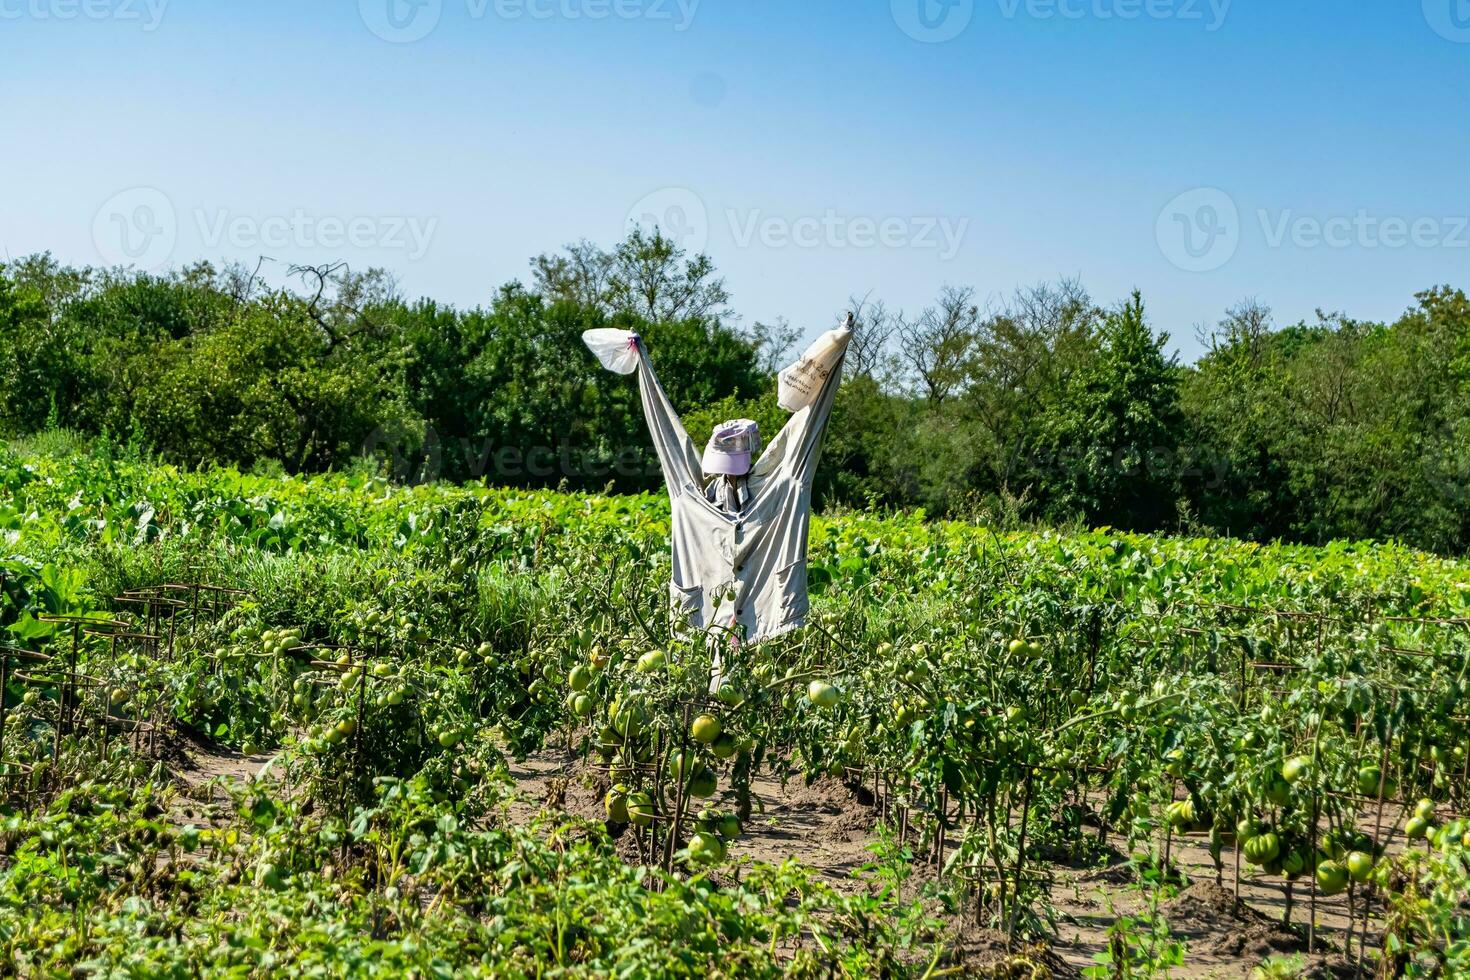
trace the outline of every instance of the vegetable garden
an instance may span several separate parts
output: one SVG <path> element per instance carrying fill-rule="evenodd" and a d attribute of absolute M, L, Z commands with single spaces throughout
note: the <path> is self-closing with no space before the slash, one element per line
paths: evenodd
<path fill-rule="evenodd" d="M 667 503 L 658 497 L 600 497 L 442 486 L 398 487 L 365 476 L 270 477 L 218 469 L 190 472 L 119 457 L 105 447 L 84 459 L 0 454 L 0 689 L 0 835 L 0 938 L 6 971 L 27 975 L 494 975 L 1111 976 L 1194 975 L 1189 938 L 1169 931 L 1170 902 L 1207 884 L 1233 899 L 1276 894 L 1269 914 L 1289 956 L 1215 964 L 1216 975 L 1465 976 L 1470 966 L 1470 566 L 1391 545 L 1276 546 L 1117 534 L 1006 533 L 908 515 L 838 514 L 814 520 L 810 562 L 814 617 L 803 630 L 725 656 L 730 682 L 711 696 L 712 643 L 668 622 Z M 803 864 L 801 840 L 771 859 L 772 787 L 838 786 L 864 814 L 869 863 L 849 874 Z M 1139 896 L 1136 912 L 1111 916 L 1090 948 L 1076 945 L 1071 883 L 1107 869 L 1116 894 Z M 548 760 L 601 810 L 590 815 L 517 795 L 515 773 L 527 759 Z M 198 759 L 230 760 L 246 778 L 208 778 Z"/>

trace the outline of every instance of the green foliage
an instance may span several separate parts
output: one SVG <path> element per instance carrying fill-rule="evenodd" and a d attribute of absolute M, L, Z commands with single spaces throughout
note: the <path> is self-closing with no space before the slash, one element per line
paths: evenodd
<path fill-rule="evenodd" d="M 1056 517 L 1080 511 L 1089 523 L 1149 530 L 1163 528 L 1174 518 L 1178 484 L 1178 450 L 1184 419 L 1178 403 L 1177 367 L 1162 353 L 1168 336 L 1155 336 L 1145 322 L 1141 295 L 1135 291 L 1130 301 L 1108 317 L 1101 331 L 1101 349 L 1093 362 L 1074 376 L 1065 396 L 1044 423 L 1043 445 L 1049 463 L 1045 489 Z"/>
<path fill-rule="evenodd" d="M 131 712 L 272 760 L 219 811 L 219 786 L 179 795 L 169 764 L 92 724 L 55 738 L 59 688 L 47 670 L 10 680 L 5 761 L 34 767 L 0 817 L 0 959 L 22 975 L 404 975 L 951 975 L 981 969 L 947 930 L 1006 929 L 1028 943 L 1053 936 L 1051 860 L 1099 852 L 1102 826 L 1157 900 L 1176 877 L 1163 856 L 1165 833 L 1208 834 L 1215 854 L 1240 835 L 1247 872 L 1276 884 L 1294 872 L 1274 856 L 1359 851 L 1376 861 L 1391 832 L 1359 830 L 1352 820 L 1381 763 L 1400 796 L 1435 811 L 1430 842 L 1375 866 L 1359 895 L 1390 904 L 1389 956 L 1463 968 L 1464 821 L 1444 818 L 1464 810 L 1470 568 L 1394 544 L 1268 545 L 1111 532 L 1002 532 L 907 514 L 844 513 L 814 520 L 808 569 L 815 594 L 811 624 L 758 648 L 725 648 L 723 697 L 708 698 L 714 644 L 667 621 L 669 507 L 663 494 L 592 496 L 478 486 L 404 486 L 356 473 L 306 476 L 158 465 L 108 444 L 106 452 L 66 458 L 0 454 L 0 526 L 7 548 L 0 622 L 11 642 L 53 653 L 67 648 L 42 611 L 141 618 L 117 593 L 198 579 L 247 591 L 216 613 L 174 613 L 169 655 L 91 635 L 79 651 L 82 714 Z M 905 813 L 903 837 L 883 826 L 862 886 L 836 889 L 799 865 L 752 862 L 743 851 L 757 777 L 830 786 L 851 775 Z M 553 749 L 578 754 L 582 773 L 625 788 L 623 805 L 682 821 L 684 841 L 620 818 L 530 820 L 510 802 L 504 760 Z M 1115 926 L 1102 974 L 1147 975 L 1177 966 L 1182 950 L 1154 905 Z M 719 722 L 712 742 L 691 732 L 694 706 Z M 990 966 L 1032 976 L 1025 952 Z M 948 845 L 930 872 L 942 804 Z M 698 864 L 689 821 L 705 835 Z"/>
<path fill-rule="evenodd" d="M 788 417 L 774 405 L 775 373 L 792 338 L 785 324 L 735 329 L 729 294 L 708 256 L 688 256 L 660 231 L 636 230 L 608 251 L 585 241 L 532 261 L 532 285 L 506 284 L 473 310 L 402 299 L 382 270 L 291 269 L 303 289 L 273 287 L 252 271 L 202 264 L 165 274 L 63 267 L 44 254 L 0 266 L 0 431 L 22 438 L 59 429 L 90 438 L 109 432 L 176 464 L 227 463 L 305 473 L 358 469 L 406 483 L 479 480 L 502 486 L 636 492 L 660 487 L 634 382 L 601 370 L 579 340 L 584 330 L 614 325 L 643 334 L 672 400 L 698 441 L 723 417 L 751 417 L 772 435 Z M 908 508 L 1002 524 L 1109 525 L 1132 530 L 1195 528 L 1256 540 L 1398 539 L 1448 555 L 1470 549 L 1470 299 L 1448 286 L 1428 291 L 1394 324 L 1362 323 L 1337 314 L 1277 329 L 1265 308 L 1248 301 L 1229 311 L 1197 363 L 1183 368 L 1165 354 L 1167 335 L 1146 324 L 1141 296 L 1105 312 L 1075 281 L 1023 289 L 991 313 L 976 307 L 971 289 L 945 287 L 935 308 L 904 316 L 865 302 L 815 488 L 819 502 Z"/>
<path fill-rule="evenodd" d="M 1470 974 L 1470 911 L 1465 904 L 1470 892 L 1470 832 L 1458 837 L 1447 837 L 1439 848 L 1428 850 L 1411 849 L 1394 861 L 1394 871 L 1402 885 L 1391 892 L 1388 933 L 1384 943 L 1385 972 L 1380 975 L 1414 978 L 1452 977 Z"/>

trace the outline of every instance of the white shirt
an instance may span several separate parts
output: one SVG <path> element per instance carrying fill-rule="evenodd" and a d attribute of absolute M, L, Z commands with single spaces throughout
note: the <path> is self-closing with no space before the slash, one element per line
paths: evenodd
<path fill-rule="evenodd" d="M 727 508 L 730 488 L 721 476 L 707 494 L 698 454 L 657 379 L 641 340 L 636 342 L 638 379 L 643 407 L 670 496 L 672 568 L 671 597 L 674 615 L 696 629 L 716 628 L 742 632 L 747 643 L 761 641 L 802 625 L 808 611 L 806 560 L 812 485 L 822 438 L 831 411 L 851 330 L 842 331 L 841 348 L 811 405 L 796 411 L 751 467 L 738 508 Z"/>

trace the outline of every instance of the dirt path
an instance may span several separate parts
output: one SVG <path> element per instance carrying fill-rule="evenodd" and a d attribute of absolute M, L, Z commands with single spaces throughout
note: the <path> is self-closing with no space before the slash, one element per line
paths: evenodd
<path fill-rule="evenodd" d="M 172 821 L 179 825 L 224 826 L 230 822 L 229 801 L 226 785 L 247 783 L 255 779 L 272 757 L 266 754 L 247 756 L 224 747 L 186 738 L 181 738 L 172 745 L 167 763 L 180 792 L 170 811 Z"/>
<path fill-rule="evenodd" d="M 1237 904 L 1231 852 L 1226 853 L 1220 883 L 1203 834 L 1174 839 L 1171 858 L 1192 884 L 1159 909 L 1174 935 L 1186 943 L 1185 965 L 1170 975 L 1191 980 L 1243 978 L 1266 956 L 1306 953 L 1305 935 L 1282 924 L 1288 902 L 1284 880 L 1259 874 L 1242 863 Z M 757 803 L 734 855 L 773 862 L 795 857 L 836 888 L 857 892 L 872 887 L 873 878 L 862 869 L 876 861 L 875 812 L 842 783 L 824 778 L 809 788 L 796 779 L 785 785 L 765 775 L 752 784 Z M 1126 868 L 1076 870 L 1056 866 L 1051 896 L 1057 915 L 1057 940 L 1052 947 L 1069 968 L 1078 971 L 1095 963 L 1094 957 L 1108 948 L 1108 929 L 1122 916 L 1136 916 L 1148 909 L 1147 891 L 1134 885 Z M 546 807 L 595 820 L 603 819 L 601 774 L 555 750 L 509 766 L 521 799 L 512 806 L 511 819 L 528 821 Z M 1317 899 L 1317 955 L 1305 958 L 1309 977 L 1353 977 L 1353 970 L 1336 951 L 1347 945 L 1348 899 L 1346 895 Z M 1304 930 L 1311 906 L 1305 881 L 1299 881 L 1294 888 L 1291 923 Z M 915 868 L 915 883 L 933 876 L 931 870 Z M 1356 955 L 1362 918 L 1351 947 Z M 1371 953 L 1377 928 L 1372 928 L 1368 945 Z M 973 923 L 963 929 L 979 934 Z M 1363 975 L 1371 976 L 1371 959 Z"/>

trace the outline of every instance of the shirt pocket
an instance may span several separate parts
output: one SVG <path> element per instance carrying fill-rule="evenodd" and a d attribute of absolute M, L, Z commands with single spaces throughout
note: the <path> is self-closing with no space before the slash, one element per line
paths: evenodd
<path fill-rule="evenodd" d="M 804 617 L 809 610 L 809 601 L 807 589 L 807 569 L 805 559 L 800 559 L 777 570 L 775 574 L 775 583 L 779 593 L 778 597 L 780 613 L 778 625 L 787 625 Z"/>
<path fill-rule="evenodd" d="M 703 586 L 683 586 L 671 582 L 670 589 L 671 612 L 676 621 L 687 621 L 697 628 L 702 627 Z"/>

